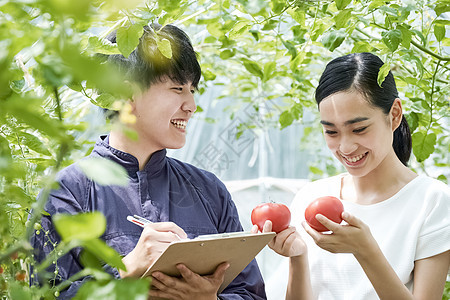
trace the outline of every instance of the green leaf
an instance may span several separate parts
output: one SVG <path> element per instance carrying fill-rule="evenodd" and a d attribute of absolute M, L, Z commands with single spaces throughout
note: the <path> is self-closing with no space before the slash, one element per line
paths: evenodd
<path fill-rule="evenodd" d="M 346 27 L 348 21 L 351 17 L 352 16 L 350 8 L 339 12 L 333 19 L 334 19 L 336 28 L 338 29 Z"/>
<path fill-rule="evenodd" d="M 2 109 L 4 109 L 18 120 L 47 135 L 54 138 L 59 138 L 64 137 L 65 133 L 62 129 L 61 124 L 56 120 L 48 117 L 41 109 L 38 105 L 39 99 L 29 99 L 21 97 L 17 95 L 17 97 L 12 97 L 9 102 L 4 104 Z M 22 103 L 27 103 L 27 105 L 23 105 Z"/>
<path fill-rule="evenodd" d="M 112 248 L 106 244 L 103 240 L 97 238 L 95 239 L 87 240 L 83 241 L 82 245 L 84 249 L 85 249 L 109 265 L 118 269 L 126 270 L 125 266 L 120 255 Z"/>
<path fill-rule="evenodd" d="M 230 50 L 232 49 L 226 49 L 222 51 L 219 56 L 220 56 L 220 58 L 224 60 L 228 59 L 232 57 L 236 54 L 236 50 L 234 49 Z"/>
<path fill-rule="evenodd" d="M 438 24 L 437 23 L 434 27 L 434 34 L 438 42 L 442 41 L 445 37 L 446 30 L 444 25 Z"/>
<path fill-rule="evenodd" d="M 1 135 L 0 136 L 0 157 L 9 161 L 10 160 L 12 159 L 11 153 L 11 149 L 10 149 L 8 140 Z"/>
<path fill-rule="evenodd" d="M 385 45 L 393 52 L 398 48 L 398 46 L 402 40 L 402 33 L 399 29 L 396 29 L 392 30 L 385 32 L 382 33 L 382 39 Z"/>
<path fill-rule="evenodd" d="M 351 51 L 351 53 L 352 53 L 371 52 L 372 48 L 372 46 L 366 41 L 359 41 L 355 43 Z"/>
<path fill-rule="evenodd" d="M 20 132 L 19 135 L 20 139 L 20 143 L 26 146 L 36 152 L 39 153 L 50 156 L 51 154 L 48 149 L 42 142 L 39 138 L 31 134 L 24 132 Z"/>
<path fill-rule="evenodd" d="M 121 54 L 121 53 L 118 48 L 117 44 L 113 44 L 107 40 L 106 39 L 102 40 L 95 36 L 91 36 L 88 40 L 88 44 L 90 49 L 95 52 L 98 53 L 109 55 L 117 54 Z"/>
<path fill-rule="evenodd" d="M 377 81 L 379 86 L 382 87 L 382 83 L 384 82 L 385 78 L 389 73 L 390 69 L 390 65 L 388 63 L 384 63 L 380 68 L 378 74 Z"/>
<path fill-rule="evenodd" d="M 160 51 L 162 55 L 169 59 L 173 58 L 172 57 L 172 49 L 171 44 L 169 40 L 165 38 L 161 39 L 156 39 L 156 42 L 158 50 Z"/>
<path fill-rule="evenodd" d="M 279 118 L 279 122 L 281 126 L 281 129 L 283 129 L 289 126 L 293 123 L 294 119 L 294 118 L 293 114 L 289 111 L 285 111 L 281 113 Z"/>
<path fill-rule="evenodd" d="M 118 48 L 124 57 L 127 57 L 135 50 L 139 43 L 139 39 L 143 36 L 143 26 L 139 24 L 133 24 L 127 27 L 120 27 L 117 31 L 117 40 L 116 38 Z"/>
<path fill-rule="evenodd" d="M 248 31 L 249 26 L 247 21 L 242 21 L 235 24 L 235 25 L 229 33 L 229 38 L 233 40 L 244 34 L 244 33 Z"/>
<path fill-rule="evenodd" d="M 213 36 L 217 38 L 222 37 L 223 34 L 222 29 L 222 25 L 218 22 L 212 22 L 214 23 L 209 23 L 206 28 L 207 28 L 207 31 Z"/>
<path fill-rule="evenodd" d="M 336 7 L 340 10 L 342 10 L 346 7 L 351 3 L 351 0 L 336 0 L 335 3 L 336 3 Z"/>
<path fill-rule="evenodd" d="M 323 175 L 324 173 L 321 169 L 314 166 L 309 166 L 309 171 L 314 174 L 319 175 Z"/>
<path fill-rule="evenodd" d="M 10 280 L 10 285 L 8 289 L 11 299 L 30 300 L 32 300 L 32 294 L 28 287 L 21 284 L 17 281 L 13 280 Z"/>
<path fill-rule="evenodd" d="M 420 40 L 421 38 L 422 44 L 422 45 L 426 45 L 427 44 L 427 40 L 421 31 L 420 31 L 416 29 L 411 29 L 410 31 L 418 36 L 419 36 Z"/>
<path fill-rule="evenodd" d="M 99 259 L 93 254 L 85 249 L 84 248 L 80 255 L 80 260 L 83 267 L 88 268 L 96 269 L 100 271 L 103 271 L 101 260 Z"/>
<path fill-rule="evenodd" d="M 419 124 L 419 116 L 418 114 L 414 112 L 410 112 L 409 114 L 405 114 L 405 117 L 407 121 L 410 128 L 410 131 L 411 133 L 415 131 L 417 128 Z"/>
<path fill-rule="evenodd" d="M 386 1 L 384 0 L 372 0 L 370 4 L 369 5 L 369 10 L 372 10 L 380 7 L 381 6 L 385 5 L 386 3 Z"/>
<path fill-rule="evenodd" d="M 280 14 L 283 10 L 286 4 L 286 2 L 282 0 L 272 0 L 270 1 L 272 12 L 273 10 L 274 14 Z"/>
<path fill-rule="evenodd" d="M 290 8 L 287 11 L 288 14 L 298 23 L 303 26 L 305 25 L 306 18 L 306 14 L 305 11 L 297 7 L 296 9 Z"/>
<path fill-rule="evenodd" d="M 247 71 L 256 76 L 262 79 L 263 79 L 264 75 L 262 70 L 259 64 L 253 61 L 251 61 L 247 59 L 242 59 L 244 66 L 247 70 Z"/>
<path fill-rule="evenodd" d="M 263 81 L 265 82 L 274 77 L 274 72 L 276 68 L 276 61 L 268 61 L 264 66 L 264 72 Z"/>
<path fill-rule="evenodd" d="M 148 293 L 150 286 L 150 282 L 149 278 L 137 279 L 129 279 L 125 278 L 120 280 L 102 281 L 97 281 L 91 280 L 82 285 L 75 297 L 74 300 L 86 300 L 109 299 L 116 300 L 123 299 L 146 300 L 148 297 Z"/>
<path fill-rule="evenodd" d="M 88 213 L 80 213 L 72 215 L 68 214 L 57 214 L 53 216 L 52 220 L 54 224 L 57 231 L 61 237 L 63 241 L 68 242 L 73 240 L 77 240 L 84 241 L 95 239 L 101 236 L 104 232 L 106 228 L 106 220 L 102 213 L 98 212 L 92 212 Z"/>
<path fill-rule="evenodd" d="M 401 41 L 402 46 L 408 49 L 410 48 L 410 44 L 412 39 L 412 32 L 407 27 L 400 25 L 396 27 L 401 31 L 402 37 L 402 43 Z"/>
<path fill-rule="evenodd" d="M 442 2 L 437 4 L 434 10 L 436 12 L 436 16 L 438 17 L 442 14 L 450 11 L 450 4 L 448 3 Z"/>
<path fill-rule="evenodd" d="M 294 59 L 297 55 L 297 51 L 294 44 L 289 41 L 282 40 L 283 45 L 285 46 L 291 56 L 291 59 Z"/>
<path fill-rule="evenodd" d="M 113 104 L 116 100 L 116 98 L 112 95 L 108 93 L 101 93 L 95 100 L 91 100 L 91 101 L 93 104 L 102 108 L 109 109 L 111 109 Z"/>
<path fill-rule="evenodd" d="M 252 29 L 250 30 L 249 31 L 255 40 L 255 41 L 259 41 L 260 37 L 260 32 L 257 30 Z"/>
<path fill-rule="evenodd" d="M 209 69 L 204 69 L 206 70 L 202 70 L 202 74 L 205 80 L 208 81 L 215 80 L 216 76 L 216 74 L 215 74 Z"/>
<path fill-rule="evenodd" d="M 89 157 L 80 161 L 78 164 L 81 169 L 85 174 L 89 178 L 93 180 L 97 183 L 101 185 L 114 185 L 125 186 L 128 184 L 129 180 L 127 172 L 122 166 L 108 159 L 100 157 Z"/>
<path fill-rule="evenodd" d="M 413 152 L 418 162 L 422 162 L 426 160 L 434 151 L 436 143 L 436 138 L 437 140 L 436 134 L 433 133 L 427 134 L 424 132 L 420 131 L 415 133 L 412 136 L 412 142 Z"/>
<path fill-rule="evenodd" d="M 332 52 L 338 47 L 340 46 L 345 39 L 346 35 L 344 31 L 336 30 L 338 31 L 333 31 L 326 33 L 325 34 L 322 40 L 323 45 Z"/>

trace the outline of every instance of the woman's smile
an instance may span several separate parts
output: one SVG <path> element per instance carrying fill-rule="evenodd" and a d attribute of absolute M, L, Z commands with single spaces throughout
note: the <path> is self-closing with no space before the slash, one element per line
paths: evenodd
<path fill-rule="evenodd" d="M 365 161 L 367 157 L 368 153 L 367 151 L 366 153 L 354 156 L 348 156 L 341 154 L 340 155 L 347 166 L 354 167 L 362 165 Z"/>

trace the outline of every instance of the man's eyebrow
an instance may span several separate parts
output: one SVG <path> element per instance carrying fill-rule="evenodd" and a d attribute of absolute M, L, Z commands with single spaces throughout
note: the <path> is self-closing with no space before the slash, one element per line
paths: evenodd
<path fill-rule="evenodd" d="M 345 121 L 344 124 L 346 126 L 354 124 L 360 122 L 368 120 L 370 118 L 364 117 L 358 117 L 353 119 Z M 330 126 L 335 126 L 335 124 L 324 120 L 322 120 L 319 122 L 323 125 Z"/>

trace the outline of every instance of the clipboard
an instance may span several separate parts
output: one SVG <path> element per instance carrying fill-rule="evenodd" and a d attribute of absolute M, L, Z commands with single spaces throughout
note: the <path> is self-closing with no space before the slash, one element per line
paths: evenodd
<path fill-rule="evenodd" d="M 234 232 L 232 233 L 226 233 L 200 236 L 190 240 L 182 240 L 171 243 L 165 251 L 161 255 L 147 270 L 141 277 L 147 276 L 156 271 L 160 271 L 165 274 L 174 277 L 181 276 L 175 265 L 182 263 L 186 265 L 190 270 L 201 275 L 208 275 L 212 274 L 220 263 L 227 261 L 230 265 L 225 273 L 224 280 L 217 293 L 221 293 L 233 280 L 273 238 L 276 234 L 274 232 L 264 233 Z"/>

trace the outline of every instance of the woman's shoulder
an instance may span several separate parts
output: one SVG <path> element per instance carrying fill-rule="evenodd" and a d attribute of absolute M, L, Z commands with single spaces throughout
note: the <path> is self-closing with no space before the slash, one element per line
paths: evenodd
<path fill-rule="evenodd" d="M 424 194 L 428 196 L 439 194 L 446 197 L 449 202 L 450 200 L 450 187 L 443 182 L 434 178 L 424 175 L 420 175 L 406 185 L 406 190 L 411 193 Z"/>

